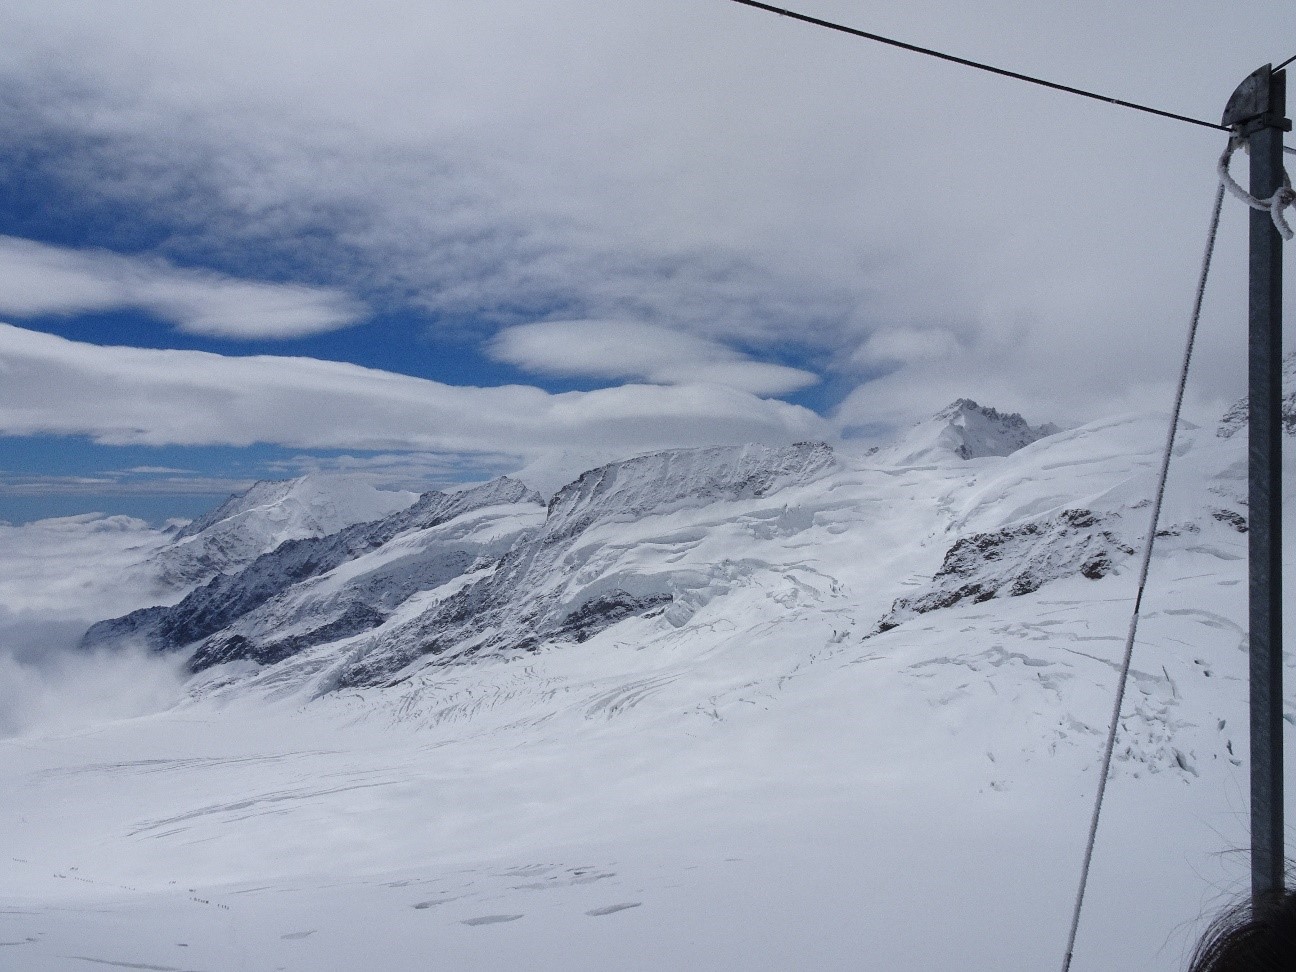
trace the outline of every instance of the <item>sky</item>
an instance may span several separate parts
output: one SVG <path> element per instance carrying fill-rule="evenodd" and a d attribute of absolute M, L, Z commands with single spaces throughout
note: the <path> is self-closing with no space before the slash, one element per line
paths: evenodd
<path fill-rule="evenodd" d="M 12 522 L 96 510 L 151 519 L 194 515 L 255 479 L 347 470 L 399 488 L 428 488 L 516 471 L 549 488 L 596 462 L 659 448 L 751 441 L 875 441 L 962 397 L 1065 426 L 1124 411 L 1168 408 L 1206 232 L 1223 133 L 1076 98 L 861 41 L 722 0 L 391 2 L 39 2 L 3 5 L 0 15 L 0 396 L 0 518 Z M 811 15 L 1213 122 L 1247 73 L 1296 54 L 1284 2 L 1080 3 L 787 0 Z M 1244 391 L 1246 212 L 1227 201 L 1189 393 L 1188 416 L 1209 422 Z"/>

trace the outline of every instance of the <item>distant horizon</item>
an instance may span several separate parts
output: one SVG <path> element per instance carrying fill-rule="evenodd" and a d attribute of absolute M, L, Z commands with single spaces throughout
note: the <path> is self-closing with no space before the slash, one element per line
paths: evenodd
<path fill-rule="evenodd" d="M 349 453 L 298 455 L 286 463 L 272 447 L 253 449 L 101 446 L 85 440 L 72 440 L 65 453 L 77 452 L 102 464 L 85 475 L 23 479 L 20 462 L 0 488 L 0 524 L 17 526 L 45 519 L 84 516 L 129 516 L 160 529 L 173 520 L 191 521 L 262 481 L 289 481 L 306 475 L 355 476 L 383 490 L 423 492 L 435 489 L 450 490 L 504 476 L 519 478 L 548 495 L 596 464 L 624 459 L 660 449 L 606 450 L 586 465 L 571 462 L 514 468 L 517 464 L 448 466 L 434 456 L 357 456 Z M 861 432 L 858 438 L 823 437 L 835 450 L 865 455 L 896 439 L 901 432 L 884 425 Z M 953 406 L 965 401 L 1004 419 L 1015 415 L 1037 430 L 1066 431 L 1055 424 L 962 397 L 930 412 L 926 419 L 939 419 Z M 1225 412 L 1200 414 L 1198 425 L 1224 420 Z M 185 469 L 167 465 L 169 461 L 195 462 L 195 468 Z M 566 467 L 571 477 L 554 479 L 555 472 Z M 242 474 L 238 477 L 221 474 L 231 466 Z M 1296 364 L 1296 350 L 1287 354 L 1288 361 Z M 124 461 L 140 463 L 129 468 L 119 468 Z M 21 460 L 22 451 L 11 453 Z"/>

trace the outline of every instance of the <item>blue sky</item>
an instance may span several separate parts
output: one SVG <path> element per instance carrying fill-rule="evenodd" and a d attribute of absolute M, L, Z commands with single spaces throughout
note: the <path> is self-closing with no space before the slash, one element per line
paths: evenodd
<path fill-rule="evenodd" d="M 251 479 L 339 469 L 410 489 L 522 470 L 549 488 L 594 461 L 675 445 L 882 435 L 963 395 L 1064 425 L 1130 408 L 1163 407 L 1190 297 L 1221 141 L 1213 133 L 1084 103 L 842 38 L 719 0 L 664 0 L 632 8 L 566 0 L 539 9 L 516 0 L 461 4 L 224 4 L 205 9 L 160 2 L 7 4 L 0 25 L 15 42 L 0 57 L 0 295 L 0 520 L 97 510 L 148 517 L 192 516 Z M 1274 48 L 1282 3 L 1183 3 L 1171 15 L 1110 2 L 1058 10 L 1007 0 L 973 11 L 953 2 L 918 2 L 878 11 L 840 0 L 806 0 L 806 12 L 1193 115 L 1215 118 L 1235 83 L 1258 65 L 1294 53 Z M 1239 395 L 1244 214 L 1228 212 L 1192 396 L 1202 418 Z"/>

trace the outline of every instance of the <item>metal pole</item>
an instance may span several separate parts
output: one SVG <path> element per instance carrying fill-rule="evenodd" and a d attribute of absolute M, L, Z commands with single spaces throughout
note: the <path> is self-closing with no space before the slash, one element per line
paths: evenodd
<path fill-rule="evenodd" d="M 1261 909 L 1270 893 L 1284 888 L 1282 739 L 1282 607 L 1281 454 L 1282 442 L 1281 239 L 1267 211 L 1249 210 L 1249 627 L 1250 701 L 1251 852 L 1253 909 Z M 1226 110 L 1224 122 L 1249 143 L 1251 196 L 1267 199 L 1281 186 L 1283 133 L 1291 127 L 1285 116 L 1285 71 L 1273 72 L 1267 65 L 1242 82 Z"/>
<path fill-rule="evenodd" d="M 1268 213 L 1252 209 L 1250 215 L 1249 319 L 1250 339 L 1249 363 L 1250 627 L 1252 881 L 1253 899 L 1284 887 L 1282 742 L 1282 557 L 1281 514 L 1282 240 Z M 1258 199 L 1268 198 L 1281 186 L 1283 127 L 1270 123 L 1250 135 L 1250 193 Z M 1270 74 L 1269 97 L 1270 115 L 1282 119 L 1285 114 L 1285 72 Z"/>

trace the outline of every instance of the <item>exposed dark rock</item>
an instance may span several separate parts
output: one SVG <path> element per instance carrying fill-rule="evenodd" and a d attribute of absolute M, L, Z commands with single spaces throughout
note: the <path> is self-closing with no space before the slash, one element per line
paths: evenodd
<path fill-rule="evenodd" d="M 1214 519 L 1231 527 L 1239 533 L 1247 533 L 1249 528 L 1247 518 L 1234 511 L 1223 509 L 1216 509 L 1211 511 L 1211 515 Z"/>
<path fill-rule="evenodd" d="M 307 632 L 275 640 L 257 641 L 241 634 L 213 637 L 202 644 L 189 663 L 191 670 L 200 671 L 213 665 L 237 659 L 249 659 L 263 665 L 275 663 L 316 645 L 339 640 L 375 628 L 387 619 L 388 615 L 365 604 L 353 604 L 343 614 L 331 621 Z"/>
<path fill-rule="evenodd" d="M 1118 560 L 1135 552 L 1104 526 L 1116 518 L 1113 514 L 1098 514 L 1086 509 L 1068 509 L 1049 519 L 1031 521 L 990 533 L 973 534 L 959 539 L 949 549 L 926 594 L 896 599 L 887 615 L 878 621 L 876 632 L 888 631 L 911 617 L 964 602 L 978 603 L 1000 596 L 1019 596 L 1034 592 L 1050 581 L 1077 574 L 1096 580 L 1114 571 Z"/>
<path fill-rule="evenodd" d="M 582 642 L 607 627 L 629 617 L 643 614 L 656 607 L 670 603 L 673 599 L 669 593 L 662 592 L 642 597 L 636 597 L 624 591 L 617 590 L 586 602 L 569 614 L 553 631 L 553 636 L 557 638 L 569 637 L 578 642 Z"/>

